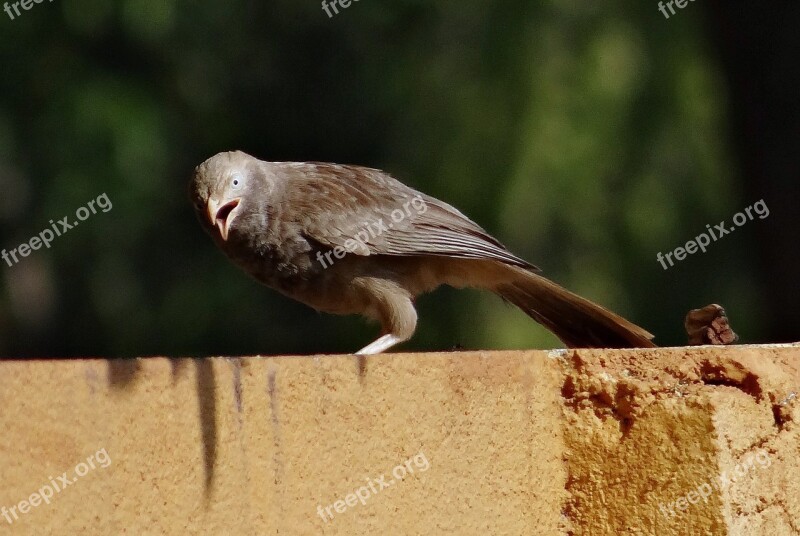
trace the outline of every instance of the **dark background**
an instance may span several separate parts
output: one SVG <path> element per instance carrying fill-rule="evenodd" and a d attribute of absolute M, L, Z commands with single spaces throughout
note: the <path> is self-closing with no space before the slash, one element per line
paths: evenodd
<path fill-rule="evenodd" d="M 255 283 L 227 261 L 202 232 L 187 200 L 186 186 L 193 167 L 220 150 L 241 149 L 266 160 L 318 160 L 379 166 L 411 185 L 454 204 L 555 280 L 625 315 L 656 334 L 659 345 L 684 344 L 683 318 L 687 310 L 714 302 L 724 304 L 744 343 L 800 340 L 798 214 L 800 199 L 800 82 L 798 65 L 800 5 L 696 0 L 666 20 L 653 1 L 549 1 L 359 0 L 330 19 L 316 0 L 245 1 L 180 3 L 169 0 L 46 0 L 12 20 L 0 11 L 0 247 L 10 250 L 105 192 L 114 205 L 15 265 L 0 264 L 0 356 L 94 356 L 275 354 L 354 351 L 373 339 L 377 329 L 356 318 L 321 315 Z M 419 300 L 420 325 L 407 349 L 554 347 L 559 343 L 525 315 L 490 294 L 442 289 Z M 770 217 L 753 221 L 666 271 L 655 259 L 763 198 Z"/>

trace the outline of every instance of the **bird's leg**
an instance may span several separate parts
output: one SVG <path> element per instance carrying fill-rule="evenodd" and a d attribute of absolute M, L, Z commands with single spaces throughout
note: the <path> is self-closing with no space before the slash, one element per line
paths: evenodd
<path fill-rule="evenodd" d="M 357 352 L 355 353 L 358 355 L 372 355 L 381 353 L 398 344 L 407 340 L 390 333 L 382 336 Z"/>
<path fill-rule="evenodd" d="M 404 290 L 393 285 L 387 286 L 385 281 L 378 285 L 366 284 L 365 289 L 369 291 L 371 300 L 381 322 L 383 335 L 357 352 L 356 355 L 372 355 L 381 353 L 398 344 L 411 338 L 415 331 L 417 319 L 417 314 L 410 297 Z"/>

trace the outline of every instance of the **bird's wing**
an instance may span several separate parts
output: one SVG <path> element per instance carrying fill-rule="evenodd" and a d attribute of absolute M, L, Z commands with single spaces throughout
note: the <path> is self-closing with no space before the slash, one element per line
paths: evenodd
<path fill-rule="evenodd" d="M 512 254 L 498 241 L 452 206 L 414 190 L 381 171 L 362 167 L 317 163 L 284 164 L 288 166 L 302 166 L 302 169 L 288 170 L 282 202 L 299 209 L 303 222 L 294 222 L 306 237 L 328 248 L 339 247 L 358 255 L 392 255 L 403 256 L 428 255 L 478 259 L 491 259 L 531 269 L 535 267 Z"/>

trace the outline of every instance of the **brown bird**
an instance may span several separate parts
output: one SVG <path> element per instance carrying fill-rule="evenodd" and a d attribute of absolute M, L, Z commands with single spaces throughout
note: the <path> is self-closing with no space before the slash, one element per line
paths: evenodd
<path fill-rule="evenodd" d="M 190 187 L 190 196 L 201 222 L 227 256 L 258 281 L 317 310 L 337 314 L 358 314 L 381 322 L 381 336 L 357 354 L 377 354 L 411 338 L 417 325 L 414 297 L 443 285 L 484 288 L 512 303 L 560 338 L 567 347 L 653 347 L 652 334 L 602 307 L 571 292 L 537 274 L 538 268 L 512 254 L 497 240 L 451 205 L 412 189 L 378 169 L 326 163 L 265 162 L 239 151 L 218 153 L 196 168 Z"/>

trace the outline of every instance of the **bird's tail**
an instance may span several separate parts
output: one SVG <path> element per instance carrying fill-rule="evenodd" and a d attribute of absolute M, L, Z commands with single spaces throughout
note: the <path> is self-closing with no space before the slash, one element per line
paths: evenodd
<path fill-rule="evenodd" d="M 555 283 L 524 268 L 504 265 L 512 273 L 493 288 L 495 292 L 551 331 L 570 348 L 610 348 L 655 347 L 652 334 L 612 312 L 563 288 Z"/>

